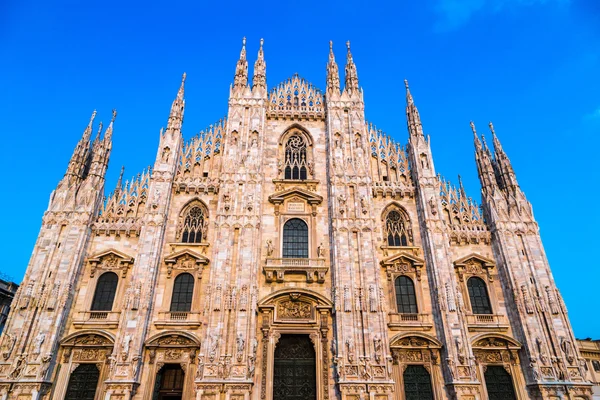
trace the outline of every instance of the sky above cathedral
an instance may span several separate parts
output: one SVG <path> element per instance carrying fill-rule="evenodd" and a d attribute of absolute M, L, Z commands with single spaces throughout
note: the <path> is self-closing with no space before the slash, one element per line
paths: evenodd
<path fill-rule="evenodd" d="M 260 41 L 263 37 L 269 87 L 296 73 L 323 89 L 329 40 L 333 40 L 336 58 L 342 72 L 345 63 L 346 43 L 349 39 L 364 95 L 367 118 L 402 144 L 407 141 L 403 79 L 408 79 L 426 131 L 430 135 L 436 170 L 455 184 L 460 173 L 468 194 L 479 201 L 480 196 L 469 121 L 474 120 L 479 132 L 486 133 L 490 119 L 514 166 L 519 182 L 533 206 L 555 280 L 565 299 L 577 338 L 600 338 L 600 319 L 596 317 L 600 284 L 597 230 L 600 218 L 594 202 L 600 195 L 596 149 L 600 143 L 600 4 L 595 0 L 439 0 L 375 2 L 355 1 L 171 2 L 86 2 L 9 1 L 0 3 L 0 53 L 2 57 L 0 84 L 0 119 L 3 125 L 4 151 L 0 161 L 1 209 L 6 210 L 0 237 L 6 256 L 0 271 L 18 282 L 23 278 L 50 194 L 63 175 L 73 149 L 95 108 L 106 125 L 114 107 L 118 110 L 107 182 L 107 192 L 113 189 L 122 164 L 127 179 L 155 161 L 160 127 L 164 126 L 183 71 L 187 72 L 184 135 L 187 139 L 227 114 L 228 95 L 243 36 L 247 37 L 250 75 Z"/>

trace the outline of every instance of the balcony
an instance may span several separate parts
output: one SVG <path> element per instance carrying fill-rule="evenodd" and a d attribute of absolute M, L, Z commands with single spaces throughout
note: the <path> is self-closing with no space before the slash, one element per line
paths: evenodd
<path fill-rule="evenodd" d="M 94 327 L 113 328 L 117 328 L 119 324 L 120 311 L 112 312 L 114 311 L 87 311 L 85 312 L 77 312 L 74 317 L 73 324 L 75 328 L 89 328 Z"/>
<path fill-rule="evenodd" d="M 426 331 L 431 330 L 433 326 L 430 314 L 416 314 L 394 313 L 389 313 L 388 316 L 389 317 L 388 326 L 391 330 L 403 330 L 407 329 L 409 330 Z"/>
<path fill-rule="evenodd" d="M 184 327 L 190 329 L 198 329 L 202 324 L 199 312 L 171 311 L 165 312 L 158 312 L 158 319 L 154 321 L 155 326 L 160 329 L 171 327 Z"/>
<path fill-rule="evenodd" d="M 325 264 L 325 259 L 321 258 L 316 259 L 302 258 L 267 258 L 263 269 L 265 273 L 267 282 L 283 282 L 286 275 L 301 275 L 306 276 L 306 282 L 311 283 L 315 282 L 324 283 L 326 274 L 329 268 Z M 288 280 L 293 280 L 288 277 Z"/>
<path fill-rule="evenodd" d="M 509 327 L 508 323 L 505 316 L 500 314 L 468 314 L 466 315 L 468 330 L 471 331 L 493 331 L 500 332 L 507 331 Z"/>

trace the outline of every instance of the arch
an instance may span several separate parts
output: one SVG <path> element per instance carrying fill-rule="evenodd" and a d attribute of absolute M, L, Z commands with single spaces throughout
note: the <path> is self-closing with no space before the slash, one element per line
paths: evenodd
<path fill-rule="evenodd" d="M 112 311 L 118 285 L 119 279 L 116 273 L 108 271 L 103 273 L 98 279 L 96 285 L 94 295 L 90 309 L 92 311 Z"/>
<path fill-rule="evenodd" d="M 489 295 L 485 281 L 479 277 L 475 276 L 471 276 L 467 281 L 467 285 L 471 308 L 472 314 L 493 314 Z"/>
<path fill-rule="evenodd" d="M 275 302 L 280 297 L 298 294 L 303 295 L 311 299 L 320 306 L 324 306 L 327 308 L 333 308 L 333 302 L 329 299 L 320 294 L 309 289 L 293 288 L 294 289 L 286 288 L 287 289 L 282 289 L 272 293 L 266 296 L 257 303 L 258 307 L 264 307 L 269 305 Z"/>
<path fill-rule="evenodd" d="M 194 288 L 194 277 L 190 273 L 184 272 L 176 276 L 174 281 L 171 299 L 170 310 L 172 312 L 187 312 L 191 311 Z"/>
<path fill-rule="evenodd" d="M 103 345 L 114 345 L 115 341 L 115 337 L 110 333 L 105 331 L 99 330 L 83 330 L 70 334 L 63 338 L 60 342 L 61 345 L 75 345 L 78 338 L 93 336 L 97 336 L 104 342 Z"/>
<path fill-rule="evenodd" d="M 427 343 L 427 347 L 440 349 L 442 347 L 442 343 L 436 338 L 430 335 L 422 333 L 412 332 L 401 333 L 396 335 L 390 339 L 390 347 L 406 347 L 402 342 L 401 344 L 402 339 L 411 338 L 415 337 L 421 339 Z"/>
<path fill-rule="evenodd" d="M 201 343 L 200 339 L 194 335 L 188 332 L 180 330 L 175 331 L 167 331 L 159 333 L 153 336 L 146 340 L 145 346 L 150 347 L 156 347 L 160 346 L 167 347 L 167 346 L 174 347 L 200 347 Z M 165 340 L 163 339 L 172 339 L 180 337 L 188 340 L 171 341 Z"/>
<path fill-rule="evenodd" d="M 498 333 L 484 333 L 479 335 L 475 336 L 471 339 L 472 346 L 480 348 L 485 347 L 491 347 L 493 346 L 484 345 L 484 343 L 493 343 L 498 340 L 503 341 L 506 343 L 502 347 L 507 347 L 510 349 L 519 349 L 523 346 L 519 342 L 510 336 Z M 500 347 L 497 344 L 492 347 Z"/>
<path fill-rule="evenodd" d="M 405 275 L 401 275 L 395 278 L 394 284 L 396 299 L 397 312 L 403 314 L 417 314 L 418 310 L 415 287 L 413 280 L 409 277 Z"/>
<path fill-rule="evenodd" d="M 297 123 L 293 123 L 284 130 L 279 139 L 279 145 L 281 146 L 285 145 L 286 140 L 287 141 L 288 137 L 296 133 L 301 133 L 306 141 L 307 146 L 313 147 L 314 141 L 312 137 L 308 129 Z"/>
<path fill-rule="evenodd" d="M 182 208 L 179 217 L 179 226 L 177 232 L 178 239 L 183 243 L 201 243 L 206 240 L 209 216 L 208 208 L 204 202 L 197 198 L 194 198 L 186 203 Z"/>
<path fill-rule="evenodd" d="M 409 215 L 405 208 L 395 202 L 393 202 L 384 208 L 381 216 L 382 220 L 384 236 L 384 240 L 387 246 L 395 247 L 400 246 L 411 246 L 413 241 L 412 228 L 412 223 Z"/>
<path fill-rule="evenodd" d="M 309 239 L 308 224 L 303 219 L 297 218 L 293 218 L 286 221 L 283 227 L 282 244 L 282 258 L 309 258 Z"/>

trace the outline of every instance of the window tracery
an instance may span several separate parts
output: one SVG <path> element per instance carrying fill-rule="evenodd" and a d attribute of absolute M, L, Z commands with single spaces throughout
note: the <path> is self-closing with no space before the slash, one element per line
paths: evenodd
<path fill-rule="evenodd" d="M 385 220 L 384 231 L 388 246 L 394 247 L 403 246 L 408 246 L 412 244 L 412 230 L 410 226 L 410 222 L 407 216 L 399 210 L 394 209 L 387 214 Z"/>
<path fill-rule="evenodd" d="M 307 147 L 306 142 L 299 134 L 294 134 L 287 140 L 285 148 L 285 170 L 284 179 L 303 180 L 307 180 L 307 175 L 308 162 L 307 159 Z"/>
<path fill-rule="evenodd" d="M 201 243 L 206 240 L 208 221 L 206 209 L 200 203 L 195 203 L 187 208 L 182 217 L 180 223 L 180 239 L 182 243 Z"/>

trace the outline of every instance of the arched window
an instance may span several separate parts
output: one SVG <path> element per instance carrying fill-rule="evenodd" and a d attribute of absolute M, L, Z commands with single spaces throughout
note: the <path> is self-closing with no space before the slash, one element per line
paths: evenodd
<path fill-rule="evenodd" d="M 184 243 L 201 243 L 205 235 L 206 225 L 207 227 L 205 214 L 203 208 L 199 206 L 192 206 L 186 212 L 183 221 L 181 240 Z"/>
<path fill-rule="evenodd" d="M 492 311 L 486 286 L 485 282 L 480 278 L 476 277 L 472 277 L 468 279 L 467 284 L 471 306 L 473 314 L 492 314 Z"/>
<path fill-rule="evenodd" d="M 285 172 L 284 179 L 303 180 L 307 180 L 307 158 L 306 143 L 300 135 L 292 135 L 287 141 L 285 148 Z"/>
<path fill-rule="evenodd" d="M 188 273 L 182 273 L 175 278 L 171 301 L 170 312 L 185 312 L 190 311 L 192 302 L 194 285 L 194 279 L 192 275 Z"/>
<path fill-rule="evenodd" d="M 430 375 L 426 368 L 421 365 L 408 365 L 403 374 L 405 400 L 434 400 Z"/>
<path fill-rule="evenodd" d="M 111 311 L 112 309 L 118 283 L 118 276 L 112 272 L 106 272 L 99 277 L 96 288 L 91 308 L 92 311 Z"/>
<path fill-rule="evenodd" d="M 411 241 L 410 228 L 410 224 L 407 217 L 397 210 L 393 210 L 388 213 L 386 217 L 384 230 L 388 246 L 408 246 Z"/>
<path fill-rule="evenodd" d="M 308 226 L 303 220 L 296 218 L 287 221 L 284 226 L 283 231 L 283 258 L 308 258 Z"/>
<path fill-rule="evenodd" d="M 516 398 L 511 377 L 503 366 L 488 365 L 484 373 L 484 377 L 489 400 L 516 400 Z"/>
<path fill-rule="evenodd" d="M 80 364 L 71 374 L 64 400 L 94 400 L 99 379 L 100 374 L 96 364 Z"/>
<path fill-rule="evenodd" d="M 418 311 L 416 299 L 414 283 L 409 277 L 405 276 L 398 276 L 395 281 L 396 301 L 398 313 L 407 314 L 416 314 Z"/>

